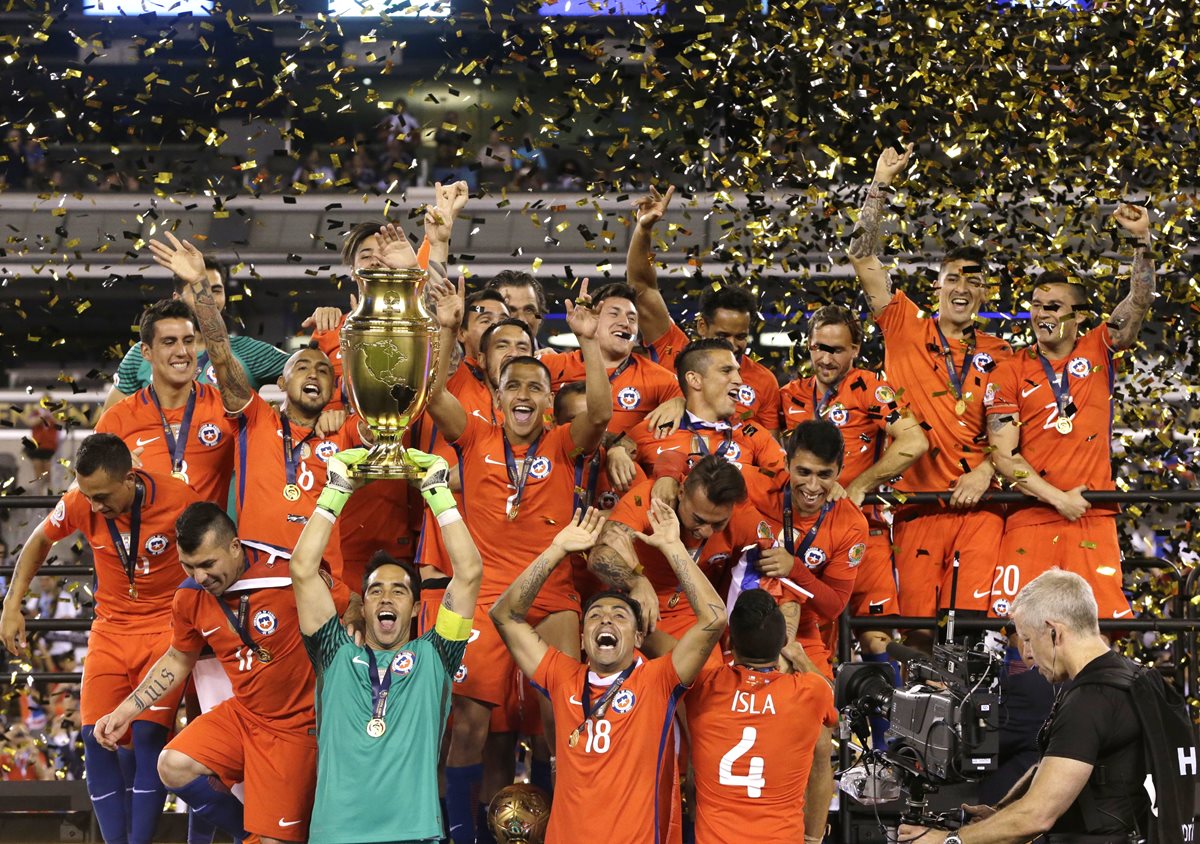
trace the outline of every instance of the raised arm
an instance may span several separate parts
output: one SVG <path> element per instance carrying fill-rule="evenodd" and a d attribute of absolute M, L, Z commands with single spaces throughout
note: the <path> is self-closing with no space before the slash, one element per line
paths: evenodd
<path fill-rule="evenodd" d="M 14 655 L 19 655 L 27 646 L 26 632 L 22 604 L 33 578 L 45 561 L 54 543 L 46 535 L 40 523 L 24 544 L 3 600 L 3 610 L 0 614 L 0 641 L 7 650 Z"/>
<path fill-rule="evenodd" d="M 573 302 L 565 301 L 568 323 L 579 342 L 585 365 L 586 412 L 576 415 L 571 423 L 571 434 L 573 442 L 588 454 L 600 445 L 612 416 L 612 388 L 607 375 L 601 350 L 596 335 L 599 322 L 588 295 L 588 280 L 584 279 L 581 284 L 579 297 Z"/>
<path fill-rule="evenodd" d="M 604 527 L 596 544 L 587 561 L 588 569 L 609 587 L 627 592 L 639 604 L 646 627 L 646 634 L 654 633 L 659 617 L 659 602 L 653 586 L 641 571 L 634 544 L 635 531 L 626 524 L 610 520 Z"/>
<path fill-rule="evenodd" d="M 674 186 L 670 186 L 664 195 L 651 186 L 649 195 L 641 198 L 634 205 L 635 220 L 627 253 L 627 281 L 637 292 L 638 320 L 644 343 L 650 344 L 662 337 L 670 328 L 671 319 L 666 302 L 657 284 L 657 276 L 653 261 L 654 254 L 652 240 L 654 226 L 666 212 L 674 192 Z"/>
<path fill-rule="evenodd" d="M 695 679 L 727 625 L 724 603 L 684 546 L 679 536 L 679 522 L 673 509 L 661 501 L 652 500 L 649 515 L 652 531 L 649 535 L 635 531 L 636 536 L 648 545 L 658 548 L 670 564 L 678 579 L 680 586 L 697 618 L 697 622 L 686 631 L 671 654 L 675 669 L 682 683 L 687 686 Z"/>
<path fill-rule="evenodd" d="M 1135 345 L 1144 319 L 1152 304 L 1156 288 L 1155 266 L 1151 254 L 1151 236 L 1147 208 L 1122 203 L 1114 213 L 1113 217 L 1136 241 L 1131 272 L 1129 293 L 1113 310 L 1108 326 L 1114 350 L 1128 349 Z"/>
<path fill-rule="evenodd" d="M 1082 486 L 1066 491 L 1058 489 L 1043 478 L 1020 453 L 1020 430 L 1014 416 L 1001 413 L 993 413 L 988 416 L 988 438 L 991 451 L 991 460 L 997 472 L 1018 490 L 1051 506 L 1062 516 L 1072 522 L 1080 518 L 1091 505 L 1080 495 L 1087 487 Z"/>
<path fill-rule="evenodd" d="M 241 365 L 233 354 L 224 321 L 212 295 L 204 265 L 203 254 L 188 241 L 178 239 L 170 232 L 163 232 L 170 244 L 151 240 L 149 246 L 155 261 L 189 284 L 195 300 L 194 312 L 210 359 L 214 367 L 223 403 L 228 412 L 237 413 L 243 410 L 252 398 L 254 392 Z"/>
<path fill-rule="evenodd" d="M 429 392 L 428 411 L 447 442 L 454 442 L 461 436 L 467 425 L 467 414 L 458 399 L 446 389 L 455 345 L 463 314 L 465 294 L 465 280 L 460 277 L 457 290 L 441 286 L 433 288 L 432 297 L 435 305 L 440 334 L 439 350 L 434 379 Z"/>
<path fill-rule="evenodd" d="M 435 204 L 427 208 L 424 219 L 425 233 L 430 245 L 429 259 L 444 265 L 448 262 L 450 241 L 455 220 L 467 203 L 469 192 L 468 184 L 461 180 L 448 185 L 435 182 Z"/>
<path fill-rule="evenodd" d="M 423 498 L 438 522 L 440 532 L 452 566 L 452 577 L 442 600 L 443 607 L 468 621 L 473 618 L 482 577 L 483 565 L 480 553 L 457 507 L 456 501 L 449 489 L 450 472 L 445 458 L 411 449 L 405 451 L 405 458 L 425 470 L 420 490 Z"/>
<path fill-rule="evenodd" d="M 886 196 L 891 193 L 891 183 L 907 166 L 914 146 L 910 143 L 902 154 L 890 147 L 886 148 L 879 157 L 872 182 L 868 189 L 858 220 L 852 232 L 852 238 L 846 253 L 858 276 L 873 315 L 878 317 L 893 296 L 891 279 L 881 260 L 883 248 L 880 232 L 881 219 Z"/>
<path fill-rule="evenodd" d="M 512 583 L 490 610 L 489 615 L 521 671 L 527 676 L 532 676 L 549 648 L 526 619 L 528 613 L 546 580 L 557 566 L 572 553 L 585 551 L 595 543 L 600 534 L 604 521 L 602 514 L 594 508 L 589 508 L 584 514 L 576 511 L 571 521 L 555 538 L 551 545 Z"/>
<path fill-rule="evenodd" d="M 890 443 L 877 461 L 857 476 L 846 488 L 847 495 L 857 506 L 861 506 L 864 496 L 903 472 L 929 450 L 928 439 L 919 423 L 911 413 L 896 412 L 895 418 L 888 421 L 886 428 Z"/>
<path fill-rule="evenodd" d="M 199 657 L 199 652 L 181 651 L 172 646 L 155 663 L 135 690 L 112 712 L 100 717 L 95 724 L 95 737 L 102 746 L 114 751 L 134 719 L 185 681 Z"/>

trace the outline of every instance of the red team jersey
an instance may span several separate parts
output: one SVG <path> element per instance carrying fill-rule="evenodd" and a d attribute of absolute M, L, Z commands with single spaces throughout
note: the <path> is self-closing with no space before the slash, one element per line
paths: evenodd
<path fill-rule="evenodd" d="M 939 491 L 948 489 L 962 474 L 974 468 L 984 459 L 986 442 L 983 400 L 994 366 L 1012 354 L 1008 343 L 993 335 L 976 331 L 973 358 L 962 387 L 966 411 L 959 416 L 935 318 L 924 316 L 904 292 L 897 292 L 876 319 L 885 339 L 885 369 L 889 383 L 901 392 L 901 397 L 925 424 L 930 450 L 906 470 L 897 488 L 906 491 Z M 948 340 L 956 375 L 961 372 L 969 348 L 963 341 Z"/>
<path fill-rule="evenodd" d="M 196 401 L 184 448 L 182 470 L 187 477 L 186 483 L 203 499 L 224 507 L 227 503 L 233 470 L 236 426 L 227 416 L 218 390 L 211 385 L 194 382 Z M 96 432 L 111 433 L 121 438 L 129 449 L 144 448 L 140 458 L 146 471 L 169 476 L 173 470 L 172 457 L 161 420 L 165 417 L 174 437 L 179 437 L 187 405 L 159 411 L 148 386 L 123 399 L 102 414 L 95 427 Z"/>
<path fill-rule="evenodd" d="M 736 841 L 803 842 L 804 797 L 815 746 L 822 725 L 832 727 L 838 719 L 830 686 L 819 674 L 783 674 L 777 671 L 759 671 L 736 664 L 705 668 L 685 696 L 697 799 L 696 844 L 723 844 Z"/>
<path fill-rule="evenodd" d="M 603 718 L 592 717 L 585 725 L 582 695 L 587 681 L 593 707 L 618 675 L 599 679 L 586 665 L 550 647 L 531 679 L 552 703 L 556 725 L 557 775 L 546 844 L 565 844 L 579 841 L 582 831 L 596 828 L 597 819 L 603 819 L 603 839 L 622 844 L 656 844 L 664 839 L 669 814 L 662 805 L 664 773 L 670 770 L 670 754 L 674 754 L 673 723 L 675 708 L 684 690 L 670 656 L 639 662 L 611 700 Z M 569 736 L 575 727 L 584 724 L 574 747 L 570 746 Z"/>
<path fill-rule="evenodd" d="M 1115 372 L 1111 337 L 1107 325 L 1101 325 L 1080 337 L 1072 351 L 1060 360 L 1047 360 L 1057 380 L 1065 385 L 1075 407 L 1070 433 L 1063 435 L 1054 428 L 1059 415 L 1055 394 L 1041 364 L 1036 348 L 1021 350 L 996 369 L 986 395 L 989 415 L 1015 415 L 1020 423 L 1020 455 L 1051 485 L 1065 491 L 1084 484 L 1090 490 L 1115 490 L 1111 467 L 1112 391 Z M 1007 529 L 1063 520 L 1050 506 L 1037 503 L 1010 508 L 1007 519 Z M 1107 515 L 1118 511 L 1112 505 L 1094 505 L 1087 516 Z"/>
<path fill-rule="evenodd" d="M 612 389 L 613 403 L 613 415 L 607 430 L 613 434 L 624 434 L 643 421 L 647 414 L 667 400 L 683 397 L 674 373 L 640 355 L 632 354 L 625 363 L 607 370 Z M 542 354 L 538 359 L 550 369 L 552 390 L 558 391 L 563 384 L 585 380 L 585 365 L 581 351 Z"/>
<path fill-rule="evenodd" d="M 207 644 L 218 657 L 234 689 L 234 706 L 241 715 L 278 732 L 302 734 L 315 727 L 314 701 L 315 675 L 302 640 L 287 554 L 271 548 L 243 542 L 247 568 L 219 599 L 211 595 L 188 577 L 173 595 L 173 646 L 182 652 L 200 652 Z M 237 617 L 245 600 L 245 628 L 256 646 L 266 648 L 272 656 L 268 663 L 261 662 L 241 639 L 218 604 L 223 603 Z M 345 611 L 350 591 L 338 581 L 330 586 L 339 616 Z"/>
<path fill-rule="evenodd" d="M 350 417 L 340 430 L 331 437 L 308 437 L 312 430 L 291 424 L 293 446 L 301 446 L 296 458 L 296 483 L 301 493 L 297 501 L 289 501 L 283 496 L 287 478 L 280 413 L 255 393 L 236 419 L 238 427 L 237 451 L 238 457 L 237 508 L 240 532 L 250 540 L 290 550 L 294 547 L 326 481 L 326 461 L 338 452 L 361 444 L 357 417 Z M 335 524 L 324 557 L 337 579 L 342 579 L 342 560 L 339 526 Z M 351 588 L 360 590 L 361 584 L 350 583 Z"/>
<path fill-rule="evenodd" d="M 145 491 L 141 510 L 134 584 L 137 591 L 136 600 L 129 595 L 129 579 L 116 550 L 104 517 L 92 511 L 89 502 L 76 487 L 68 491 L 41 525 L 44 535 L 53 543 L 78 532 L 82 532 L 93 551 L 96 577 L 94 631 L 133 635 L 165 632 L 170 629 L 170 606 L 175 590 L 186 577 L 179 562 L 175 536 L 175 521 L 187 506 L 202 499 L 185 484 L 171 477 L 138 470 L 134 473 L 142 483 Z M 130 542 L 131 514 L 123 514 L 113 521 L 126 546 Z"/>
<path fill-rule="evenodd" d="M 484 567 L 479 604 L 491 603 L 547 548 L 562 527 L 570 521 L 575 505 L 577 485 L 587 457 L 572 439 L 570 425 L 547 429 L 536 444 L 536 454 L 530 462 L 515 520 L 508 517 L 515 504 L 515 487 L 510 483 L 503 427 L 485 420 L 481 415 L 468 414 L 465 430 L 453 444 L 460 455 L 464 494 L 463 516 L 483 557 Z M 558 567 L 545 584 L 535 606 L 551 612 L 579 608 L 578 596 L 573 587 L 569 567 Z M 513 444 L 511 450 L 518 478 L 531 446 Z"/>
<path fill-rule="evenodd" d="M 739 420 L 769 430 L 778 430 L 780 426 L 780 391 L 777 379 L 769 369 L 751 358 L 748 353 L 740 357 L 740 373 L 743 383 L 738 394 L 739 409 L 735 415 Z M 677 357 L 691 340 L 673 321 L 667 332 L 650 345 L 650 351 L 660 365 L 674 373 Z"/>

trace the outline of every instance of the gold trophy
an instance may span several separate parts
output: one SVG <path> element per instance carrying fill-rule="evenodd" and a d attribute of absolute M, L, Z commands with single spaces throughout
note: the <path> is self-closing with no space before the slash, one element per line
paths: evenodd
<path fill-rule="evenodd" d="M 427 309 L 421 295 L 428 273 L 419 269 L 355 269 L 361 282 L 362 298 L 346 320 L 339 336 L 345 384 L 353 407 L 376 438 L 365 460 L 350 469 L 354 476 L 375 479 L 418 479 L 422 471 L 404 460 L 401 439 L 411 420 L 423 411 L 438 354 L 440 337 L 436 320 Z"/>

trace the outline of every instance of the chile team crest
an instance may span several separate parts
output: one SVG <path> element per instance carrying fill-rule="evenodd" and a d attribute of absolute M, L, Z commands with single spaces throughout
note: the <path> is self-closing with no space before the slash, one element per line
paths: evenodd
<path fill-rule="evenodd" d="M 315 452 L 317 456 L 322 462 L 326 462 L 338 452 L 338 445 L 334 442 L 329 440 L 325 440 L 315 446 Z"/>
<path fill-rule="evenodd" d="M 253 628 L 261 635 L 269 635 L 275 632 L 277 628 L 277 620 L 275 615 L 269 610 L 265 609 L 261 609 L 253 616 Z"/>
<path fill-rule="evenodd" d="M 465 664 L 460 664 L 453 677 L 453 683 L 460 684 L 466 680 L 468 672 L 467 668 Z"/>
<path fill-rule="evenodd" d="M 830 406 L 826 413 L 827 420 L 838 427 L 842 427 L 848 422 L 849 414 L 847 409 L 842 403 L 838 402 Z"/>
<path fill-rule="evenodd" d="M 811 547 L 804 553 L 804 561 L 807 567 L 811 569 L 815 569 L 825 564 L 827 556 L 823 549 L 816 547 Z"/>
<path fill-rule="evenodd" d="M 744 406 L 750 406 L 756 401 L 756 393 L 753 387 L 747 384 L 743 384 L 739 386 L 737 393 L 738 402 Z"/>
<path fill-rule="evenodd" d="M 409 651 L 400 651 L 394 658 L 391 664 L 390 670 L 395 673 L 401 676 L 406 676 L 411 673 L 415 665 L 415 657 L 413 653 Z"/>
<path fill-rule="evenodd" d="M 220 443 L 222 436 L 221 430 L 218 426 L 212 423 L 205 423 L 199 429 L 197 433 L 197 437 L 201 444 L 207 447 L 214 447 Z"/>
<path fill-rule="evenodd" d="M 1089 359 L 1082 357 L 1076 357 L 1069 362 L 1067 369 L 1072 376 L 1078 378 L 1082 378 L 1086 376 L 1090 373 L 1092 368 Z"/>
<path fill-rule="evenodd" d="M 634 692 L 628 689 L 622 689 L 614 697 L 611 707 L 613 711 L 619 714 L 626 714 L 633 708 L 636 702 L 636 696 Z"/>
<path fill-rule="evenodd" d="M 635 408 L 639 405 L 641 398 L 640 392 L 635 387 L 625 387 L 617 393 L 617 401 L 620 407 L 625 410 L 631 410 Z"/>
<path fill-rule="evenodd" d="M 153 535 L 147 539 L 144 545 L 146 552 L 155 556 L 159 555 L 165 551 L 169 545 L 169 541 L 167 536 L 161 533 Z"/>
<path fill-rule="evenodd" d="M 552 472 L 552 461 L 548 458 L 544 456 L 538 456 L 532 463 L 529 469 L 529 475 L 533 478 L 539 480 L 546 478 Z"/>
<path fill-rule="evenodd" d="M 742 454 L 740 446 L 737 442 L 730 441 L 727 448 L 724 453 L 724 457 L 730 462 L 735 462 L 739 460 Z"/>
<path fill-rule="evenodd" d="M 973 356 L 973 367 L 979 372 L 984 373 L 988 372 L 993 368 L 994 364 L 993 358 L 989 353 L 981 352 Z"/>

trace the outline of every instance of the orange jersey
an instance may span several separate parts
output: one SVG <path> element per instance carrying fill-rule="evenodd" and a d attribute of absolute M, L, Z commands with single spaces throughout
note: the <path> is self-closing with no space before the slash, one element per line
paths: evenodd
<path fill-rule="evenodd" d="M 633 354 L 619 366 L 607 370 L 612 389 L 613 414 L 607 430 L 613 434 L 621 434 L 640 424 L 649 413 L 665 401 L 683 396 L 674 373 L 637 354 Z M 571 352 L 543 354 L 539 359 L 551 372 L 552 389 L 556 391 L 566 383 L 585 380 L 585 366 L 581 351 L 577 350 Z"/>
<path fill-rule="evenodd" d="M 201 498 L 185 484 L 169 476 L 137 470 L 136 474 L 144 491 L 140 512 L 133 583 L 138 597 L 129 595 L 130 583 L 105 518 L 93 512 L 88 501 L 77 488 L 72 488 L 60 499 L 53 512 L 40 524 L 44 535 L 54 543 L 78 531 L 82 532 L 93 551 L 95 567 L 95 620 L 91 629 L 122 634 L 147 634 L 164 632 L 170 628 L 170 609 L 173 593 L 186 576 L 179 562 L 175 538 L 175 521 L 185 508 Z M 132 512 L 113 519 L 113 526 L 127 549 L 132 542 Z"/>
<path fill-rule="evenodd" d="M 550 647 L 531 680 L 552 703 L 555 719 L 557 775 L 546 844 L 562 844 L 579 840 L 581 831 L 594 828 L 599 817 L 604 819 L 603 839 L 622 844 L 655 844 L 662 840 L 668 819 L 660 809 L 660 780 L 674 748 L 672 733 L 675 708 L 684 690 L 670 656 L 639 662 L 613 696 L 603 716 L 585 720 L 582 700 L 586 689 L 593 708 L 619 675 L 602 678 L 589 671 L 588 666 Z M 570 736 L 577 725 L 584 725 L 572 747 Z"/>
<path fill-rule="evenodd" d="M 1036 347 L 1022 350 L 996 368 L 985 398 L 989 415 L 1016 416 L 1020 424 L 1019 454 L 1050 484 L 1065 491 L 1084 484 L 1090 490 L 1114 490 L 1111 466 L 1111 434 L 1113 419 L 1113 383 L 1116 373 L 1108 326 L 1103 324 L 1080 337 L 1071 352 L 1060 360 L 1047 360 L 1057 383 L 1062 385 L 1074 408 L 1068 407 L 1071 430 L 1064 435 L 1055 428 L 1060 416 L 1054 390 L 1046 374 Z M 1046 505 L 1034 504 L 1009 511 L 1008 529 L 1062 519 L 1056 511 Z M 1117 512 L 1116 507 L 1097 505 L 1087 515 L 1098 515 Z"/>
<path fill-rule="evenodd" d="M 853 588 L 857 568 L 865 556 L 869 533 L 866 518 L 858 508 L 846 498 L 826 505 L 823 515 L 800 516 L 793 509 L 792 550 L 796 557 L 790 578 L 815 596 L 804 603 L 801 615 L 798 638 L 806 639 L 819 637 L 817 626 L 835 621 L 847 604 Z M 770 508 L 762 508 L 762 516 L 769 524 L 780 545 L 784 545 L 783 526 L 783 509 L 786 498 L 786 488 L 773 495 Z M 784 599 L 790 599 L 795 593 L 785 588 Z"/>
<path fill-rule="evenodd" d="M 783 674 L 777 671 L 759 671 L 736 664 L 705 668 L 685 696 L 697 797 L 696 840 L 699 844 L 740 841 L 802 842 L 804 797 L 814 750 L 822 726 L 835 726 L 838 717 L 830 686 L 819 674 Z"/>
<path fill-rule="evenodd" d="M 780 413 L 780 389 L 776 377 L 768 368 L 744 353 L 739 360 L 739 369 L 743 384 L 738 393 L 739 410 L 736 414 L 740 421 L 750 423 L 770 431 L 779 430 L 781 422 Z M 677 357 L 691 340 L 673 321 L 667 332 L 650 345 L 651 354 L 662 367 L 674 373 Z"/>
<path fill-rule="evenodd" d="M 793 380 L 781 389 L 785 427 L 789 431 L 803 421 L 819 417 L 832 423 L 840 429 L 845 442 L 844 463 L 839 481 L 844 487 L 876 462 L 882 454 L 886 445 L 888 424 L 898 418 L 904 407 L 895 391 L 881 374 L 855 368 L 848 371 L 830 396 L 813 377 Z"/>
<path fill-rule="evenodd" d="M 984 459 L 986 443 L 983 399 L 994 366 L 1012 355 L 1010 346 L 998 337 L 982 332 L 975 332 L 975 345 L 962 387 L 965 410 L 961 415 L 956 412 L 957 398 L 949 374 L 935 319 L 923 315 L 904 292 L 897 292 L 876 319 L 885 339 L 885 369 L 889 382 L 923 422 L 931 449 L 907 470 L 897 488 L 906 491 L 939 491 L 948 489 L 963 473 L 976 467 Z M 949 345 L 956 377 L 962 372 L 968 350 L 966 342 L 950 340 Z"/>
<path fill-rule="evenodd" d="M 463 485 L 463 516 L 483 556 L 484 570 L 479 603 L 492 602 L 541 554 L 572 516 L 586 457 L 572 439 L 570 425 L 544 430 L 532 459 L 525 461 L 533 446 L 512 444 L 511 451 L 517 481 L 528 462 L 523 490 L 518 505 L 515 486 L 510 480 L 503 428 L 472 413 L 461 436 L 454 443 L 459 456 Z M 569 567 L 559 567 L 550 577 L 541 595 L 563 597 L 575 596 Z"/>
<path fill-rule="evenodd" d="M 34 411 L 35 418 L 30 427 L 30 434 L 31 438 L 38 448 L 52 451 L 56 449 L 59 442 L 61 427 L 54 418 L 52 413 L 44 408 L 40 407 Z"/>
<path fill-rule="evenodd" d="M 246 569 L 219 599 L 209 593 L 188 577 L 173 595 L 173 646 L 183 652 L 198 652 L 208 645 L 218 657 L 233 687 L 235 704 L 241 714 L 275 731 L 301 734 L 315 727 L 314 701 L 315 675 L 302 640 L 287 553 L 255 543 L 244 542 Z M 338 614 L 345 611 L 350 591 L 338 581 L 331 586 Z M 225 605 L 240 622 L 256 649 L 250 649 L 243 641 L 220 605 Z M 265 663 L 256 656 L 257 648 L 265 648 L 271 656 Z"/>
<path fill-rule="evenodd" d="M 284 450 L 283 428 L 280 414 L 255 393 L 236 419 L 238 427 L 237 447 L 238 471 L 236 494 L 238 521 L 242 535 L 249 539 L 288 550 L 293 549 L 326 481 L 326 461 L 337 452 L 362 444 L 358 429 L 358 417 L 350 417 L 340 430 L 330 437 L 310 436 L 312 430 L 293 424 L 289 425 L 294 449 L 299 449 L 295 456 L 295 484 L 301 493 L 294 502 L 283 497 L 288 478 Z M 324 557 L 337 579 L 343 577 L 339 526 L 335 524 Z M 348 584 L 354 589 L 361 588 L 360 584 Z"/>
<path fill-rule="evenodd" d="M 218 390 L 211 385 L 195 382 L 193 388 L 196 400 L 188 431 L 182 430 L 187 405 L 160 411 L 149 387 L 141 389 L 117 403 L 102 414 L 95 427 L 96 432 L 112 433 L 121 438 L 129 449 L 144 448 L 140 458 L 144 469 L 157 474 L 168 475 L 174 471 L 172 455 L 163 423 L 165 417 L 174 438 L 184 438 L 181 469 L 187 483 L 202 499 L 224 507 L 228 500 L 234 462 L 236 425 L 227 415 Z"/>

